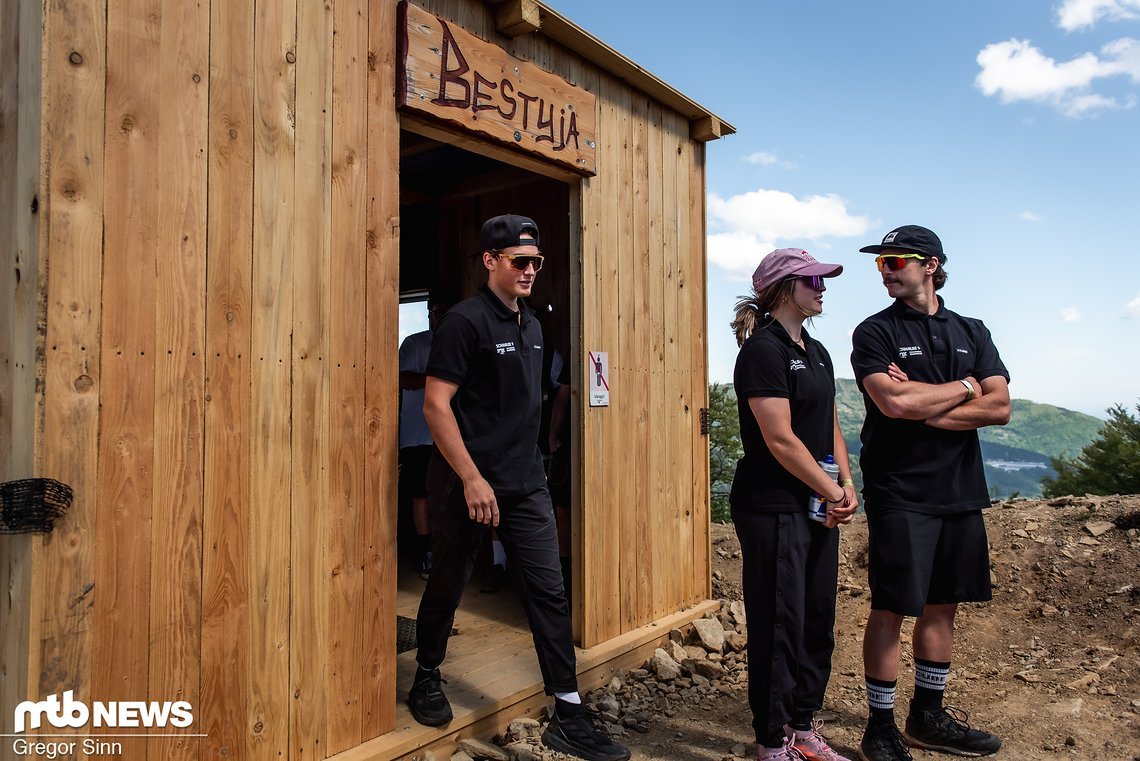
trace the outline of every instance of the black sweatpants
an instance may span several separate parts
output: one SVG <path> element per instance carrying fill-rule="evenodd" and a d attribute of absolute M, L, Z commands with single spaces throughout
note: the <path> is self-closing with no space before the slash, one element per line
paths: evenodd
<path fill-rule="evenodd" d="M 564 591 L 553 509 L 548 491 L 545 486 L 529 494 L 520 496 L 497 496 L 500 518 L 497 534 L 519 577 L 519 595 L 528 619 L 547 695 L 578 691 L 569 606 Z M 455 613 L 472 572 L 487 526 L 470 519 L 461 479 L 450 469 L 433 467 L 429 472 L 429 514 L 432 532 L 433 569 L 420 603 L 417 621 L 417 662 L 426 669 L 435 668 L 443 663 Z"/>
<path fill-rule="evenodd" d="M 804 511 L 792 513 L 747 514 L 734 512 L 733 521 L 741 546 L 743 562 L 743 585 L 748 631 L 749 704 L 753 714 L 753 725 L 759 744 L 782 732 L 782 727 L 797 715 L 810 715 L 821 709 L 831 669 L 838 569 L 839 531 L 811 520 Z"/>

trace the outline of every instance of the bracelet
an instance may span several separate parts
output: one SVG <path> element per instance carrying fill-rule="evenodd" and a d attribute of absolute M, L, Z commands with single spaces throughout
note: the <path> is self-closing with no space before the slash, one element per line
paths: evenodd
<path fill-rule="evenodd" d="M 854 483 L 853 479 L 847 478 L 848 479 L 843 479 L 838 482 L 841 487 L 854 487 Z"/>
<path fill-rule="evenodd" d="M 845 497 L 838 499 L 840 500 L 827 500 L 825 501 L 829 504 L 840 504 L 846 499 L 846 495 L 843 496 Z"/>
<path fill-rule="evenodd" d="M 973 385 L 968 381 L 964 379 L 959 379 L 959 382 L 963 384 L 967 390 L 968 394 L 964 401 L 969 401 L 973 399 L 978 395 Z"/>

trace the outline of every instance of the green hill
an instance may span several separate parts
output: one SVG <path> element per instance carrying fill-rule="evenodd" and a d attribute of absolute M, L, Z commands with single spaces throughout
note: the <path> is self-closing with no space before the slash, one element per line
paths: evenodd
<path fill-rule="evenodd" d="M 1017 494 L 1024 496 L 1040 496 L 1040 479 L 1055 474 L 1049 466 L 1050 458 L 1064 454 L 1073 455 L 1094 439 L 1102 424 L 1098 418 L 1051 405 L 1014 398 L 1011 405 L 1011 422 L 1007 425 L 986 427 L 979 431 L 987 479 L 992 497 L 1001 498 Z M 862 398 L 854 379 L 837 379 L 837 412 L 851 453 L 859 452 L 859 434 L 865 412 Z"/>
<path fill-rule="evenodd" d="M 1040 495 L 1040 478 L 1054 474 L 1049 465 L 1051 457 L 1076 454 L 1095 437 L 1103 422 L 1097 418 L 1051 405 L 1015 398 L 1012 402 L 1011 422 L 1007 426 L 982 428 L 979 432 L 991 495 L 996 498 L 1008 497 L 1016 493 L 1027 497 Z M 859 435 L 865 413 L 863 399 L 853 379 L 837 379 L 837 412 L 852 458 L 852 469 L 856 481 L 861 487 L 861 475 L 858 470 Z"/>

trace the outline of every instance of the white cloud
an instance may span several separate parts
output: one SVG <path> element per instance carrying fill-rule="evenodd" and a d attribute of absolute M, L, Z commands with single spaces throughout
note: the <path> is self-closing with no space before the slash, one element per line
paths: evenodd
<path fill-rule="evenodd" d="M 1043 218 L 1038 214 L 1027 210 L 1019 213 L 1019 218 L 1025 221 L 1034 222 L 1040 222 Z"/>
<path fill-rule="evenodd" d="M 1057 25 L 1068 32 L 1094 26 L 1096 22 L 1103 18 L 1111 21 L 1128 20 L 1140 17 L 1140 0 L 1064 0 L 1057 10 Z"/>
<path fill-rule="evenodd" d="M 784 191 L 761 189 L 724 199 L 715 194 L 709 194 L 708 205 L 711 227 L 718 231 L 708 237 L 710 262 L 733 274 L 751 274 L 763 256 L 781 245 L 808 246 L 829 237 L 847 237 L 863 235 L 870 225 L 868 218 L 849 214 L 845 200 L 835 194 L 815 195 L 800 199 Z"/>
<path fill-rule="evenodd" d="M 785 169 L 795 169 L 795 164 L 781 159 L 774 153 L 767 151 L 758 151 L 742 157 L 745 162 L 761 166 L 778 166 Z"/>
<path fill-rule="evenodd" d="M 1129 317 L 1140 318 L 1140 296 L 1137 296 L 1125 305 L 1125 312 Z"/>
<path fill-rule="evenodd" d="M 981 69 L 974 83 L 986 96 L 999 96 L 1003 104 L 1028 101 L 1048 104 L 1067 116 L 1080 117 L 1104 109 L 1129 108 L 1135 105 L 1135 98 L 1131 96 L 1122 101 L 1090 92 L 1093 83 L 1106 77 L 1126 76 L 1134 83 L 1140 83 L 1140 41 L 1130 38 L 1122 38 L 1105 45 L 1099 55 L 1089 52 L 1065 62 L 1058 62 L 1044 54 L 1027 40 L 1012 39 L 988 45 L 979 52 L 976 59 Z"/>
<path fill-rule="evenodd" d="M 1078 307 L 1073 306 L 1064 308 L 1061 310 L 1060 314 L 1063 321 L 1073 323 L 1081 321 L 1081 314 Z"/>

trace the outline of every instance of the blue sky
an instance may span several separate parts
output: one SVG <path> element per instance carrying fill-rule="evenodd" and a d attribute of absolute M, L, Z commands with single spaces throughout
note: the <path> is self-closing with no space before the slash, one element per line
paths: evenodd
<path fill-rule="evenodd" d="M 811 332 L 829 348 L 841 377 L 849 377 L 850 332 L 861 319 L 889 303 L 870 256 L 856 251 L 899 224 L 920 224 L 935 230 L 944 242 L 950 279 L 941 293 L 954 311 L 986 320 L 1012 376 L 1012 395 L 1098 415 L 1115 402 L 1136 405 L 1140 391 L 1140 0 L 961 0 L 951 3 L 829 0 L 723 0 L 712 5 L 648 0 L 548 0 L 559 12 L 738 128 L 736 135 L 708 144 L 710 380 L 730 380 L 736 348 L 727 326 L 735 297 L 746 292 L 759 257 L 778 246 L 799 246 L 846 269 L 825 294 L 825 312 Z"/>

